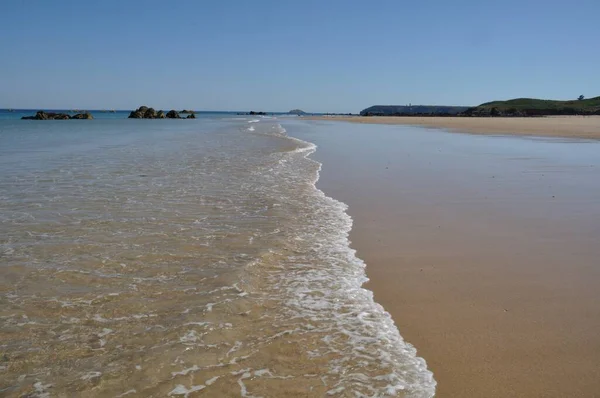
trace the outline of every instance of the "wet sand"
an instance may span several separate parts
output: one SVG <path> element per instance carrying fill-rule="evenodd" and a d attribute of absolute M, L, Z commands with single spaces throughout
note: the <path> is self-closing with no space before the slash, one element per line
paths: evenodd
<path fill-rule="evenodd" d="M 476 134 L 485 134 L 530 135 L 554 137 L 565 137 L 595 139 L 600 139 L 600 116 L 561 116 L 526 118 L 488 118 L 466 117 L 387 117 L 331 116 L 321 116 L 319 117 L 305 117 L 311 120 L 331 120 L 370 124 L 388 124 L 411 125 L 435 128 L 441 128 Z"/>
<path fill-rule="evenodd" d="M 328 195 L 347 203 L 355 223 L 350 236 L 358 255 L 367 263 L 368 288 L 374 291 L 375 299 L 390 312 L 402 335 L 427 362 L 438 383 L 437 397 L 588 397 L 600 395 L 600 262 L 600 178 L 600 143 L 511 137 L 488 137 L 429 130 L 427 134 L 408 126 L 376 126 L 310 121 L 316 132 L 303 136 L 320 146 L 315 157 L 324 164 L 319 185 Z"/>

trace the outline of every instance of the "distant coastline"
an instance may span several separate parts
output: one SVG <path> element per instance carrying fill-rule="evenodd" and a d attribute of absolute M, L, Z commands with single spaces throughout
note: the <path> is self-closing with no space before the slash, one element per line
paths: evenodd
<path fill-rule="evenodd" d="M 600 140 L 600 116 L 559 116 L 537 117 L 469 117 L 451 116 L 447 117 L 423 116 L 400 117 L 394 116 L 374 116 L 370 117 L 356 116 L 314 116 L 304 118 L 308 120 L 322 120 L 368 124 L 410 125 L 431 128 L 438 128 L 458 132 L 486 135 L 510 135 L 556 137 L 574 138 Z"/>
<path fill-rule="evenodd" d="M 600 115 L 600 96 L 588 99 L 581 96 L 576 100 L 551 100 L 527 98 L 520 98 L 508 100 L 487 102 L 474 107 L 458 106 L 428 105 L 375 105 L 364 109 L 360 112 L 360 116 L 433 116 L 442 117 L 447 116 L 474 117 L 524 117 L 572 115 Z"/>

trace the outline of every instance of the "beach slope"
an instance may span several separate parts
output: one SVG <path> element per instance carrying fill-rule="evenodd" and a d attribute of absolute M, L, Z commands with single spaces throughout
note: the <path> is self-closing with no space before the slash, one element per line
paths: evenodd
<path fill-rule="evenodd" d="M 355 116 L 311 116 L 303 119 L 320 120 L 332 120 L 356 123 L 371 124 L 412 125 L 433 128 L 439 128 L 475 134 L 496 135 L 542 136 L 553 137 L 564 137 L 590 139 L 600 139 L 600 116 L 564 116 L 497 118 L 487 117 L 426 117 L 412 116 L 408 117 L 380 116 L 365 117 Z"/>

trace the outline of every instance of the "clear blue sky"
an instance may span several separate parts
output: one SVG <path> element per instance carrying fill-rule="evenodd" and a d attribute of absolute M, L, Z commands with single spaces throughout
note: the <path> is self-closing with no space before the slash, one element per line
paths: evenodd
<path fill-rule="evenodd" d="M 374 104 L 428 104 L 475 105 L 485 101 L 517 97 L 574 98 L 581 94 L 590 97 L 600 95 L 600 0 L 582 1 L 529 0 L 475 1 L 352 1 L 321 0 L 317 1 L 126 1 L 30 1 L 6 0 L 0 6 L 0 108 L 105 108 L 130 109 L 143 104 L 165 109 L 246 110 L 286 111 L 297 107 L 308 111 L 355 112 Z"/>

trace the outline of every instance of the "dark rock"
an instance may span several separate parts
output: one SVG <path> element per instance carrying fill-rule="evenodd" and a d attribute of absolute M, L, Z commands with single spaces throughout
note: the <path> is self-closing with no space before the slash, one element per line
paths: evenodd
<path fill-rule="evenodd" d="M 165 114 L 163 110 L 157 111 L 155 109 L 144 106 L 142 106 L 135 110 L 130 112 L 129 118 L 148 119 L 162 119 L 166 118 L 175 119 L 181 119 L 181 117 L 176 110 L 171 110 Z M 193 111 L 185 111 L 191 114 L 186 118 L 195 118 Z"/>
<path fill-rule="evenodd" d="M 180 119 L 181 118 L 178 112 L 174 110 L 170 110 L 166 115 L 166 118 L 176 119 Z"/>
<path fill-rule="evenodd" d="M 72 118 L 67 114 L 61 113 L 54 113 L 50 112 L 38 111 L 35 116 L 26 116 L 21 118 L 24 120 L 68 120 Z"/>
<path fill-rule="evenodd" d="M 71 119 L 86 119 L 90 120 L 94 118 L 93 117 L 89 112 L 87 112 L 78 114 L 72 116 Z"/>
<path fill-rule="evenodd" d="M 138 110 L 134 110 L 136 111 L 132 111 L 128 117 L 129 118 L 135 118 L 140 119 L 144 117 L 144 113 Z"/>
<path fill-rule="evenodd" d="M 157 113 L 153 108 L 149 108 L 144 112 L 144 116 L 143 117 L 147 119 L 152 119 L 156 118 L 157 114 Z"/>
<path fill-rule="evenodd" d="M 142 106 L 137 109 L 131 112 L 128 118 L 136 118 L 140 119 L 145 118 L 145 115 L 149 108 L 145 106 Z"/>
<path fill-rule="evenodd" d="M 35 116 L 35 120 L 48 120 L 51 118 L 49 114 L 43 111 L 38 111 Z"/>
<path fill-rule="evenodd" d="M 185 110 L 185 109 L 179 112 L 180 113 L 191 114 L 196 113 L 192 110 Z"/>

